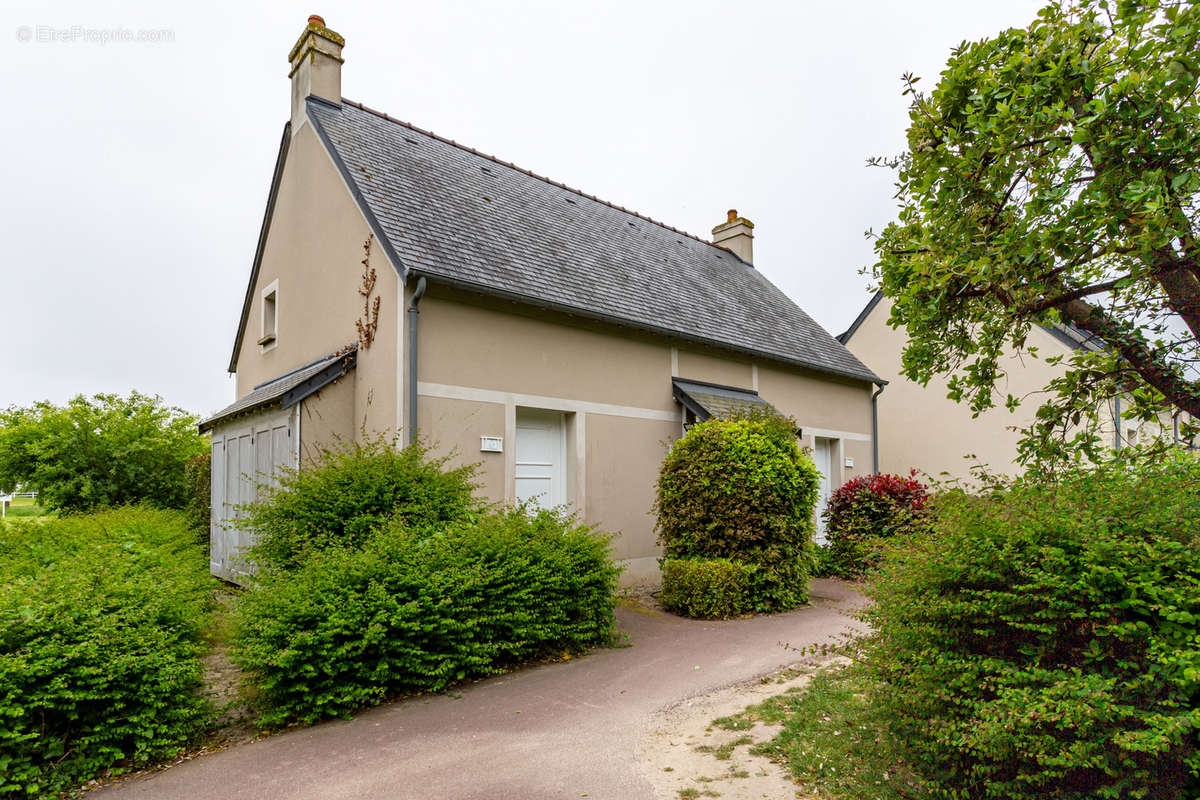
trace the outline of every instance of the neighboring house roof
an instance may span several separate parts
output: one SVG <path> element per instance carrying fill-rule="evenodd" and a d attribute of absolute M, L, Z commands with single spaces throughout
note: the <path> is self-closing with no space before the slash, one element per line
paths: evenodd
<path fill-rule="evenodd" d="M 246 396 L 199 423 L 199 431 L 204 432 L 227 420 L 261 410 L 266 407 L 278 405 L 281 409 L 287 409 L 341 377 L 356 366 L 357 344 L 352 344 L 259 384 Z"/>
<path fill-rule="evenodd" d="M 1050 325 L 1041 325 L 1047 332 L 1073 349 L 1084 349 L 1094 352 L 1098 352 L 1108 349 L 1102 341 L 1091 334 L 1074 327 L 1057 322 Z"/>
<path fill-rule="evenodd" d="M 701 422 L 713 417 L 726 418 L 751 411 L 764 409 L 775 410 L 755 391 L 741 389 L 705 382 L 676 378 L 672 378 L 672 386 L 674 398 L 697 417 Z"/>
<path fill-rule="evenodd" d="M 1098 339 L 1091 334 L 1061 323 L 1054 323 L 1047 325 L 1038 323 L 1041 328 L 1072 349 L 1085 349 L 1096 352 L 1106 349 L 1102 341 Z M 872 297 L 847 330 L 835 337 L 839 342 L 845 345 L 884 297 L 881 290 L 877 290 Z"/>
<path fill-rule="evenodd" d="M 879 378 L 750 265 L 723 248 L 346 100 L 339 106 L 309 96 L 306 109 L 314 128 L 329 150 L 388 255 L 405 279 L 410 272 L 450 286 L 741 352 L 865 381 Z"/>
<path fill-rule="evenodd" d="M 848 329 L 835 337 L 841 343 L 845 345 L 882 299 L 883 295 L 882 291 L 876 291 L 871 299 L 857 316 Z"/>

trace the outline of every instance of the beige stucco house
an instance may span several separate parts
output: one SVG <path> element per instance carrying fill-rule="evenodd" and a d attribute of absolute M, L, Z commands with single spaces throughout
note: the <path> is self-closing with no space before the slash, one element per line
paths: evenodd
<path fill-rule="evenodd" d="M 914 468 L 931 476 L 970 481 L 972 467 L 985 466 L 990 473 L 1016 475 L 1024 469 L 1016 462 L 1019 431 L 1032 423 L 1046 385 L 1065 371 L 1065 366 L 1046 364 L 1047 357 L 1069 355 L 1080 348 L 1099 350 L 1102 346 L 1086 333 L 1065 325 L 1031 326 L 1027 344 L 1037 349 L 1039 359 L 1010 353 L 1001 365 L 1005 373 L 999 392 L 1025 399 L 1014 413 L 1000 405 L 975 417 L 968 404 L 949 399 L 947 380 L 937 376 L 924 387 L 901 375 L 901 355 L 907 340 L 904 330 L 889 327 L 892 301 L 877 291 L 847 331 L 836 337 L 887 383 L 877 400 L 879 467 L 884 472 L 905 473 Z M 1157 424 L 1122 419 L 1120 397 L 1099 410 L 1099 435 L 1117 448 L 1163 437 L 1178 439 L 1178 420 L 1164 418 Z"/>
<path fill-rule="evenodd" d="M 589 522 L 616 533 L 615 554 L 627 562 L 626 581 L 654 579 L 658 552 L 650 511 L 657 471 L 669 444 L 691 422 L 735 407 L 768 404 L 795 418 L 826 476 L 824 491 L 872 468 L 872 393 L 878 377 L 753 267 L 753 224 L 731 211 L 708 242 L 341 97 L 342 38 L 314 16 L 290 53 L 292 97 L 231 358 L 238 400 L 201 424 L 213 434 L 212 570 L 226 577 L 238 576 L 237 552 L 249 542 L 237 528 L 237 505 L 249 501 L 280 467 L 298 463 L 332 441 L 383 432 L 406 441 L 416 433 L 440 452 L 481 465 L 481 494 L 489 500 L 570 506 Z"/>

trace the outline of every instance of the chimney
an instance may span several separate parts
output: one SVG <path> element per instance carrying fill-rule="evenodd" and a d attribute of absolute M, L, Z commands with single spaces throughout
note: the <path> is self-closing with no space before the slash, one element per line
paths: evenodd
<path fill-rule="evenodd" d="M 753 223 L 742 217 L 738 216 L 736 209 L 729 209 L 727 221 L 713 228 L 713 244 L 729 250 L 748 264 L 753 264 Z"/>
<path fill-rule="evenodd" d="M 326 27 L 323 18 L 317 15 L 311 15 L 306 27 L 289 54 L 291 69 L 289 76 L 292 82 L 291 97 L 291 112 L 292 130 L 293 136 L 306 118 L 305 109 L 305 99 L 311 95 L 339 105 L 341 101 L 341 75 L 343 37 Z"/>

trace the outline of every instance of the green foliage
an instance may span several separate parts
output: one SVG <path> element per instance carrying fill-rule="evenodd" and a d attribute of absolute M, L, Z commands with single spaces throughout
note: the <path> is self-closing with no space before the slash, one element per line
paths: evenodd
<path fill-rule="evenodd" d="M 207 542 L 209 537 L 211 516 L 211 450 L 189 459 L 185 465 L 185 480 L 187 487 L 188 497 L 185 509 L 187 516 L 200 535 L 203 541 Z"/>
<path fill-rule="evenodd" d="M 211 600 L 207 561 L 182 513 L 125 507 L 92 515 L 0 524 L 0 721 L 0 797 L 44 797 L 110 770 L 132 769 L 174 754 L 209 718 L 209 707 L 200 694 L 202 635 Z"/>
<path fill-rule="evenodd" d="M 437 532 L 410 530 L 400 519 L 365 539 L 360 548 L 330 547 L 314 552 L 296 569 L 269 571 L 236 609 L 233 659 L 251 675 L 266 726 L 342 715 L 400 693 L 440 690 L 457 681 L 494 674 L 528 659 L 574 653 L 609 642 L 614 633 L 614 587 L 619 570 L 611 561 L 607 537 L 546 510 L 533 515 L 517 509 L 452 524 Z"/>
<path fill-rule="evenodd" d="M 927 487 L 915 480 L 915 470 L 908 476 L 879 473 L 852 478 L 832 493 L 824 513 L 826 521 L 828 545 L 823 566 L 833 575 L 845 578 L 856 578 L 866 573 L 874 559 L 880 540 L 908 532 L 919 522 L 928 499 Z"/>
<path fill-rule="evenodd" d="M 905 800 L 921 796 L 918 783 L 902 768 L 895 743 L 887 733 L 887 720 L 871 699 L 876 684 L 861 666 L 853 666 L 819 673 L 804 687 L 795 687 L 733 716 L 716 719 L 713 725 L 728 730 L 746 730 L 760 722 L 770 725 L 782 724 L 783 730 L 772 740 L 755 746 L 751 752 L 768 756 L 787 767 L 800 784 L 825 796 L 858 800 Z"/>
<path fill-rule="evenodd" d="M 667 610 L 689 617 L 706 619 L 734 617 L 751 612 L 753 608 L 750 593 L 750 571 L 743 563 L 726 559 L 697 559 L 669 558 L 663 560 L 661 603 Z"/>
<path fill-rule="evenodd" d="M 957 47 L 932 92 L 919 91 L 910 75 L 905 93 L 912 95 L 907 152 L 889 164 L 898 168 L 899 218 L 878 236 L 874 272 L 885 295 L 894 301 L 890 323 L 908 332 L 902 367 L 909 378 L 926 384 L 934 375 L 949 375 L 950 395 L 979 411 L 1001 404 L 1013 409 L 1021 399 L 1003 394 L 1007 364 L 1022 370 L 1022 359 L 1039 358 L 1031 326 L 1066 324 L 1093 338 L 1096 348 L 1080 348 L 1061 360 L 1064 372 L 1049 383 L 1035 423 L 1025 431 L 1020 453 L 1026 463 L 1102 457 L 1112 438 L 1101 435 L 1102 414 L 1113 397 L 1124 397 L 1124 417 L 1159 422 L 1182 410 L 1183 439 L 1194 438 L 1200 418 L 1200 385 L 1193 367 L 1200 355 L 1200 219 L 1200 58 L 1200 5 L 1156 0 L 1063 2 L 1049 4 L 1031 25 Z"/>
<path fill-rule="evenodd" d="M 1155 798 L 1173 800 L 1200 796 L 1200 464 L 1193 458 L 1134 471 L 1115 465 L 1054 484 L 1025 483 L 978 498 L 955 493 L 938 498 L 933 531 L 894 541 L 869 592 L 875 604 L 865 614 L 875 632 L 863 644 L 863 661 L 879 685 L 873 694 L 906 763 L 938 789 L 929 796 L 943 798 Z"/>
<path fill-rule="evenodd" d="M 713 419 L 693 426 L 685 436 L 675 442 L 660 468 L 655 505 L 658 535 L 667 558 L 731 559 L 748 565 L 752 598 L 755 611 L 778 611 L 806 602 L 814 508 L 817 500 L 819 473 L 797 444 L 794 423 L 784 418 L 757 417 L 725 420 Z"/>
<path fill-rule="evenodd" d="M 833 553 L 830 547 L 826 545 L 816 544 L 813 548 L 812 552 L 813 556 L 812 576 L 824 578 L 839 576 L 839 570 L 834 561 Z"/>
<path fill-rule="evenodd" d="M 43 401 L 27 408 L 11 408 L 0 412 L 0 490 L 10 490 L 18 486 L 28 491 L 37 491 L 39 501 L 51 509 L 75 512 L 133 503 L 148 503 L 161 508 L 183 508 L 189 500 L 184 465 L 191 458 L 206 451 L 205 439 L 196 430 L 197 418 L 179 409 L 165 406 L 160 398 L 133 392 L 127 397 L 102 393 L 89 398 L 79 395 L 61 407 Z"/>
<path fill-rule="evenodd" d="M 384 436 L 362 442 L 345 443 L 321 452 L 313 462 L 283 473 L 278 488 L 248 508 L 244 525 L 259 538 L 249 557 L 261 568 L 295 568 L 311 553 L 332 546 L 361 547 L 371 532 L 394 518 L 411 527 L 435 529 L 444 524 L 475 517 L 482 508 L 473 497 L 475 465 L 446 469 L 448 458 L 429 459 L 426 448 L 419 443 L 398 450 Z"/>

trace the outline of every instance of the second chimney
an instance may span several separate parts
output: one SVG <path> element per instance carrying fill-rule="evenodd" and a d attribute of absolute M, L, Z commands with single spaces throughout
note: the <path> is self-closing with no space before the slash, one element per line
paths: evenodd
<path fill-rule="evenodd" d="M 728 213 L 727 221 L 713 228 L 713 244 L 729 250 L 746 263 L 753 264 L 753 223 L 747 219 L 740 217 L 735 209 L 730 209 Z"/>
<path fill-rule="evenodd" d="M 311 15 L 308 24 L 289 54 L 291 86 L 291 109 L 292 131 L 294 136 L 306 117 L 305 110 L 305 99 L 311 95 L 336 104 L 341 105 L 341 52 L 344 45 L 343 37 L 326 27 L 322 16 Z"/>

